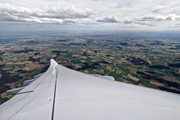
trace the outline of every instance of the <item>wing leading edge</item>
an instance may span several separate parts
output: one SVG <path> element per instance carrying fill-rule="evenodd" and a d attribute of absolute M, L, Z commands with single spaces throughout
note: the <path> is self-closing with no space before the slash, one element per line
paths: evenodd
<path fill-rule="evenodd" d="M 156 120 L 167 120 L 171 119 L 175 120 L 179 120 L 180 116 L 180 96 L 176 94 L 152 89 L 128 84 L 109 80 L 102 78 L 97 77 L 83 73 L 72 70 L 58 64 L 51 58 L 51 64 L 48 70 L 34 81 L 16 94 L 13 98 L 8 101 L 0 106 L 0 120 L 33 120 L 31 119 L 39 120 L 57 120 L 61 119 L 66 120 L 97 120 L 115 120 L 119 119 L 128 120 L 136 119 L 149 120 L 151 119 Z"/>

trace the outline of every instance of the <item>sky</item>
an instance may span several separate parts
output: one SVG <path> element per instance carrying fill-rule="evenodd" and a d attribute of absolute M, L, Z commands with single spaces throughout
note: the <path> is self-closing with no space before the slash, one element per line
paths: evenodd
<path fill-rule="evenodd" d="M 164 30 L 175 31 L 180 31 L 180 0 L 0 0 L 0 31 L 34 31 L 69 30 L 81 30 L 85 31 L 86 30 L 153 30 L 160 31 Z"/>

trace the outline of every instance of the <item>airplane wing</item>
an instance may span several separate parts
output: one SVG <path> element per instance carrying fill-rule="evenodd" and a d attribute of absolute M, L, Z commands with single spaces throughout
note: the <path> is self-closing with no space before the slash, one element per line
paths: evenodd
<path fill-rule="evenodd" d="M 63 66 L 59 65 L 51 58 L 51 64 L 48 70 L 43 74 L 35 80 L 32 80 L 32 83 L 27 86 L 23 88 L 11 99 L 0 106 L 0 120 L 120 120 L 118 119 L 125 120 L 180 120 L 180 95 L 138 86 L 128 84 L 124 83 L 101 78 L 72 70 Z"/>

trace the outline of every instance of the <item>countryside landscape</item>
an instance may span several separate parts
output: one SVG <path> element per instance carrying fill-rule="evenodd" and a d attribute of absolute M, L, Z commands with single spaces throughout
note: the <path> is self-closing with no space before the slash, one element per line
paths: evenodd
<path fill-rule="evenodd" d="M 67 33 L 33 35 L 0 35 L 0 102 L 1 104 L 11 98 L 11 94 L 6 93 L 6 90 L 24 86 L 23 83 L 24 80 L 32 79 L 34 76 L 44 72 L 49 68 L 49 59 L 55 59 L 60 64 L 69 68 L 89 74 L 95 74 L 113 76 L 116 81 L 137 85 L 143 87 L 149 87 L 151 88 L 180 94 L 180 38 L 178 34 L 172 33 L 141 32 L 114 32 L 108 33 L 99 32 L 95 33 L 75 33 L 73 34 Z"/>

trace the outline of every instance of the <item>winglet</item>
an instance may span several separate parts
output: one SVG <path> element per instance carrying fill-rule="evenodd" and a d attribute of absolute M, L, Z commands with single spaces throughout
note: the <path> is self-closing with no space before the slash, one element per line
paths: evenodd
<path fill-rule="evenodd" d="M 56 67 L 58 64 L 54 59 L 50 59 L 50 66 Z"/>
<path fill-rule="evenodd" d="M 56 72 L 55 68 L 58 64 L 54 59 L 50 59 L 50 68 L 51 66 L 53 70 L 52 73 L 54 76 Z"/>

